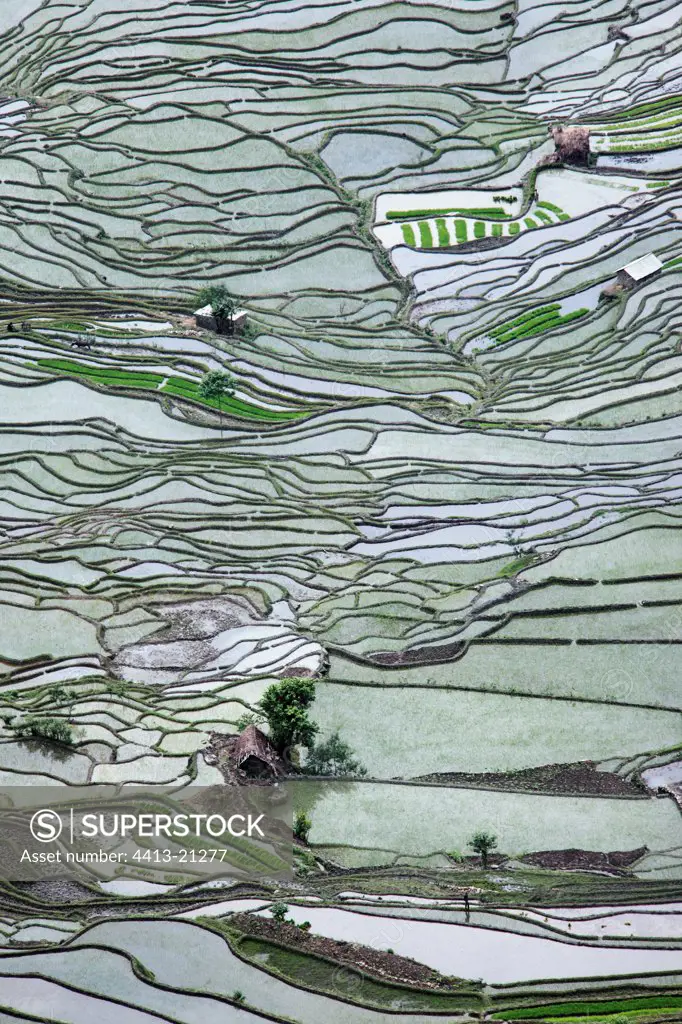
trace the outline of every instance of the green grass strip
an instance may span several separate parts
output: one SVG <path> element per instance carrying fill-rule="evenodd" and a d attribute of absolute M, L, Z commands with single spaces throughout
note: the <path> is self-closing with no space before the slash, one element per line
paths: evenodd
<path fill-rule="evenodd" d="M 429 248 L 433 247 L 433 241 L 431 229 L 429 222 L 424 220 L 425 221 L 419 221 L 420 243 L 421 247 L 425 248 Z"/>
<path fill-rule="evenodd" d="M 438 218 L 436 221 L 436 225 L 439 243 L 440 246 L 450 246 L 450 235 L 444 218 Z"/>
<path fill-rule="evenodd" d="M 493 237 L 501 237 L 503 233 L 503 225 L 498 223 L 492 225 L 491 233 Z"/>
<path fill-rule="evenodd" d="M 484 238 L 486 234 L 486 225 L 481 221 L 475 221 L 473 226 L 474 238 L 479 239 Z"/>
<path fill-rule="evenodd" d="M 537 209 L 534 212 L 534 216 L 538 218 L 542 222 L 545 224 L 552 224 L 553 222 L 551 217 L 546 213 L 543 210 Z"/>
<path fill-rule="evenodd" d="M 468 239 L 468 235 L 466 221 L 457 219 L 455 222 L 455 233 L 457 244 L 465 243 Z"/>
<path fill-rule="evenodd" d="M 511 236 L 518 235 L 520 231 L 520 226 L 518 222 L 514 222 L 509 224 L 509 235 Z"/>
<path fill-rule="evenodd" d="M 555 204 L 544 200 L 536 202 L 536 206 L 548 209 L 554 213 L 559 214 L 563 212 L 561 208 Z"/>
<path fill-rule="evenodd" d="M 403 238 L 406 244 L 411 247 L 416 247 L 416 240 L 413 227 L 409 224 L 402 224 L 401 227 Z"/>
<path fill-rule="evenodd" d="M 528 217 L 523 219 L 527 229 L 531 230 L 536 228 L 539 226 L 537 222 L 532 217 Z"/>

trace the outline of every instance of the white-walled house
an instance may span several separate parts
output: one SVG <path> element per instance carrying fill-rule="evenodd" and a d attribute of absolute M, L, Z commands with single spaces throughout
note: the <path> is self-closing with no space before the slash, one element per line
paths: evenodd
<path fill-rule="evenodd" d="M 236 334 L 240 333 L 243 329 L 247 321 L 247 312 L 242 309 L 236 309 L 232 319 L 232 332 L 219 331 L 218 326 L 211 304 L 207 305 L 194 312 L 195 321 L 197 326 L 206 329 L 219 333 L 232 333 Z"/>

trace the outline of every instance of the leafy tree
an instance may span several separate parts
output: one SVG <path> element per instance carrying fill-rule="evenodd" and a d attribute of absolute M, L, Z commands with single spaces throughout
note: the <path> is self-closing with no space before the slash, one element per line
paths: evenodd
<path fill-rule="evenodd" d="M 73 740 L 73 731 L 68 723 L 60 719 L 41 717 L 33 715 L 28 715 L 20 720 L 13 722 L 11 727 L 17 735 L 25 737 L 32 737 L 49 739 L 65 744 L 71 744 Z"/>
<path fill-rule="evenodd" d="M 281 924 L 285 922 L 289 909 L 288 905 L 282 902 L 276 902 L 270 908 L 270 912 L 273 918 L 277 923 Z"/>
<path fill-rule="evenodd" d="M 487 867 L 489 854 L 497 847 L 497 839 L 494 834 L 483 831 L 479 831 L 474 834 L 468 845 L 477 853 L 481 856 L 481 862 L 484 869 Z"/>
<path fill-rule="evenodd" d="M 235 300 L 230 297 L 225 297 L 212 305 L 213 314 L 216 320 L 217 326 L 220 328 L 226 321 L 228 333 L 232 334 L 234 329 L 233 319 L 237 309 L 237 304 Z"/>
<path fill-rule="evenodd" d="M 225 285 L 217 285 L 208 285 L 199 290 L 194 301 L 195 308 L 200 308 L 210 304 L 214 310 L 217 305 L 230 299 L 231 297 Z"/>
<path fill-rule="evenodd" d="M 366 776 L 367 772 L 366 768 L 355 758 L 351 747 L 340 738 L 338 731 L 334 731 L 327 740 L 315 745 L 310 751 L 307 757 L 304 768 L 307 774 L 330 776 Z"/>
<path fill-rule="evenodd" d="M 266 690 L 260 702 L 260 708 L 269 726 L 270 738 L 280 754 L 284 754 L 288 749 L 298 744 L 311 748 L 319 727 L 309 719 L 308 709 L 315 699 L 315 684 L 311 679 L 294 677 L 284 679 L 269 686 Z"/>
<path fill-rule="evenodd" d="M 199 388 L 199 393 L 203 398 L 211 400 L 217 400 L 218 404 L 219 414 L 221 418 L 221 434 L 222 432 L 222 401 L 224 397 L 229 397 L 233 395 L 235 390 L 235 385 L 234 378 L 228 373 L 217 370 L 209 371 L 202 378 Z"/>
<path fill-rule="evenodd" d="M 295 815 L 293 829 L 294 836 L 302 842 L 307 845 L 312 824 L 311 819 L 302 811 L 298 811 Z"/>

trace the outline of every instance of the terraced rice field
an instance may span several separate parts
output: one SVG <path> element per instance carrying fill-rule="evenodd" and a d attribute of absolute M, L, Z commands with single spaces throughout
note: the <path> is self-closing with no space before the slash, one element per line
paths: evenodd
<path fill-rule="evenodd" d="M 168 0 L 21 0 L 0 10 L 0 780 L 4 794 L 19 786 L 224 786 L 220 747 L 244 728 L 270 685 L 295 676 L 316 681 L 310 714 L 322 743 L 338 732 L 365 773 L 282 782 L 311 821 L 308 842 L 295 842 L 293 875 L 200 882 L 176 865 L 131 863 L 114 878 L 90 865 L 80 881 L 0 879 L 0 1020 L 113 1024 L 275 1022 L 303 1024 L 433 1024 L 466 1019 L 649 1022 L 678 1016 L 682 994 L 682 701 L 680 697 L 682 454 L 682 227 L 680 9 L 674 0 L 528 4 L 525 0 L 172 2 Z M 247 313 L 247 327 L 229 336 L 198 327 L 193 315 L 202 288 L 223 285 Z M 229 372 L 235 391 L 217 400 L 201 386 L 210 371 Z M 621 269 L 652 252 L 663 269 L 635 283 Z M 480 830 L 497 840 L 486 864 L 470 844 Z M 578 130 L 575 152 L 566 152 L 551 133 L 559 126 Z M 29 734 L 37 719 L 63 731 L 68 743 Z M 305 774 L 311 754 L 299 744 L 291 774 Z"/>

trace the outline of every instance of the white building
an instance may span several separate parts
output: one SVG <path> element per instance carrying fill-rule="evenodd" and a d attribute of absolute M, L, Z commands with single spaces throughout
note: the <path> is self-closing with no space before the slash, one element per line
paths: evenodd
<path fill-rule="evenodd" d="M 211 304 L 209 304 L 194 312 L 195 321 L 197 326 L 206 329 L 217 332 L 218 328 Z M 247 317 L 247 312 L 242 309 L 236 309 L 232 319 L 233 329 L 233 333 L 237 334 L 242 330 L 246 323 Z"/>
<path fill-rule="evenodd" d="M 655 254 L 650 253 L 635 260 L 623 267 L 619 273 L 620 275 L 624 275 L 626 279 L 626 283 L 637 282 L 653 275 L 661 270 L 663 265 Z"/>

